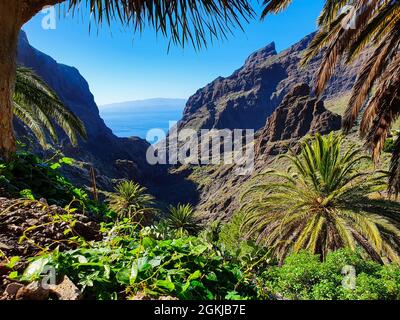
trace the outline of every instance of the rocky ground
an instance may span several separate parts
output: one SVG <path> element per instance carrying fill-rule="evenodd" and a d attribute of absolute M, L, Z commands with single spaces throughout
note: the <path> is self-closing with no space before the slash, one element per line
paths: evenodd
<path fill-rule="evenodd" d="M 102 236 L 99 230 L 99 224 L 88 216 L 78 213 L 71 213 L 60 207 L 47 205 L 45 201 L 34 201 L 19 199 L 0 198 L 0 299 L 40 299 L 52 293 L 59 298 L 67 298 L 61 295 L 73 295 L 77 298 L 73 293 L 76 289 L 69 279 L 60 279 L 59 287 L 43 291 L 37 283 L 23 284 L 8 280 L 8 275 L 13 271 L 23 271 L 27 264 L 27 258 L 35 256 L 41 252 L 59 247 L 61 251 L 75 248 L 78 244 L 70 240 L 71 237 L 78 236 L 88 241 L 101 240 Z M 22 257 L 12 270 L 7 265 L 13 256 Z M 60 292 L 59 288 L 68 288 L 68 292 Z"/>

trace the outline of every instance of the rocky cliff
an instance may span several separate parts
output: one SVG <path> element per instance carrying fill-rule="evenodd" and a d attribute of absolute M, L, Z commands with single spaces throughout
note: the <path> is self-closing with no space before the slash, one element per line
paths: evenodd
<path fill-rule="evenodd" d="M 182 120 L 179 124 L 180 128 L 208 129 L 212 128 L 221 129 L 245 128 L 258 130 L 264 126 L 266 120 L 274 111 L 294 85 L 301 83 L 306 83 L 313 87 L 315 80 L 315 74 L 321 61 L 322 54 L 312 60 L 310 64 L 304 68 L 299 67 L 299 63 L 305 50 L 312 38 L 313 33 L 281 53 L 277 53 L 274 42 L 251 55 L 242 67 L 227 78 L 218 78 L 203 88 L 199 90 L 188 100 Z M 365 59 L 366 53 L 363 53 L 357 61 L 351 66 L 340 65 L 327 88 L 324 98 L 330 98 L 344 93 L 352 88 L 361 62 Z"/>
<path fill-rule="evenodd" d="M 299 84 L 294 87 L 285 97 L 273 113 L 267 120 L 265 127 L 261 131 L 258 138 L 257 151 L 258 155 L 265 154 L 270 155 L 278 152 L 272 147 L 277 142 L 287 140 L 297 140 L 303 137 L 307 134 L 313 134 L 317 133 L 326 134 L 332 131 L 340 130 L 341 126 L 341 116 L 333 113 L 326 109 L 323 101 L 310 96 L 311 92 L 310 87 L 306 84 Z"/>
<path fill-rule="evenodd" d="M 87 141 L 80 141 L 78 147 L 73 147 L 65 136 L 57 147 L 61 149 L 65 155 L 86 163 L 92 164 L 100 175 L 112 178 L 125 178 L 134 179 L 144 183 L 152 176 L 160 173 L 159 168 L 152 167 L 147 164 L 145 155 L 149 144 L 144 140 L 137 138 L 117 138 L 100 117 L 98 108 L 90 91 L 89 85 L 76 68 L 57 63 L 54 59 L 31 46 L 25 33 L 21 32 L 18 48 L 18 63 L 32 69 L 45 80 L 48 85 L 56 92 L 64 103 L 68 107 L 84 122 L 88 135 Z M 85 181 L 85 170 L 72 173 L 71 179 Z M 99 182 L 107 185 L 105 178 L 100 177 Z"/>
<path fill-rule="evenodd" d="M 263 128 L 258 132 L 255 143 L 256 149 L 256 156 L 253 174 L 242 176 L 238 175 L 234 165 L 211 166 L 199 168 L 192 168 L 192 172 L 186 175 L 199 184 L 199 201 L 197 205 L 197 210 L 206 221 L 213 221 L 217 219 L 227 220 L 240 208 L 241 194 L 257 181 L 258 174 L 263 172 L 267 169 L 274 168 L 280 170 L 285 169 L 285 163 L 276 160 L 276 155 L 286 153 L 289 148 L 296 150 L 301 139 L 307 135 L 317 133 L 326 134 L 332 131 L 340 130 L 341 124 L 341 117 L 325 108 L 323 101 L 310 96 L 311 90 L 307 84 L 298 84 L 291 88 L 280 104 L 267 120 Z"/>

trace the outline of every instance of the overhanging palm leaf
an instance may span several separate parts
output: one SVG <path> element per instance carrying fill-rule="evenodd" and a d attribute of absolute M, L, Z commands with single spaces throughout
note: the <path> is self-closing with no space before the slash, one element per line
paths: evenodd
<path fill-rule="evenodd" d="M 302 143 L 300 155 L 293 154 L 284 156 L 292 164 L 286 173 L 270 171 L 265 174 L 270 177 L 267 183 L 253 187 L 244 195 L 244 199 L 252 199 L 242 207 L 246 216 L 242 230 L 250 237 L 256 237 L 258 242 L 272 248 L 279 258 L 283 259 L 288 253 L 306 249 L 319 254 L 324 258 L 329 251 L 344 247 L 355 249 L 359 245 L 374 259 L 381 262 L 383 260 L 400 262 L 400 205 L 396 202 L 377 200 L 370 197 L 375 193 L 385 188 L 384 174 L 359 171 L 359 164 L 366 159 L 357 148 L 350 148 L 345 151 L 341 150 L 342 137 L 332 135 L 324 136 L 317 135 L 314 140 L 308 140 Z"/>
<path fill-rule="evenodd" d="M 249 2 L 245 0 L 142 0 L 135 1 L 129 0 L 70 0 L 67 5 L 69 10 L 74 12 L 82 8 L 85 4 L 92 15 L 95 22 L 100 24 L 104 22 L 109 24 L 113 20 L 118 20 L 122 22 L 124 26 L 133 27 L 133 30 L 141 32 L 148 25 L 164 36 L 169 38 L 173 43 L 183 46 L 188 42 L 192 44 L 196 49 L 207 45 L 207 39 L 222 38 L 232 31 L 233 27 L 237 26 L 241 27 L 241 19 L 247 20 L 253 17 L 254 12 Z M 55 0 L 54 3 L 60 3 L 66 1 L 59 0 Z"/>
<path fill-rule="evenodd" d="M 83 124 L 60 100 L 51 88 L 49 88 L 45 82 L 33 72 L 29 69 L 23 68 L 17 68 L 16 82 L 14 94 L 14 106 L 13 110 L 15 115 L 33 132 L 42 146 L 46 146 L 46 131 L 54 142 L 57 142 L 58 138 L 54 122 L 61 127 L 75 146 L 78 140 L 78 135 L 86 139 L 86 132 Z"/>

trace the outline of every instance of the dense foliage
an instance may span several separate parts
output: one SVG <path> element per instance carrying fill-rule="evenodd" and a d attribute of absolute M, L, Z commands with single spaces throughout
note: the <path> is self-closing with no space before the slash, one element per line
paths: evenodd
<path fill-rule="evenodd" d="M 103 216 L 105 219 L 113 214 L 106 205 L 95 201 L 91 199 L 86 191 L 73 185 L 70 181 L 64 177 L 60 170 L 62 166 L 68 166 L 73 165 L 73 159 L 66 157 L 56 155 L 52 158 L 46 161 L 35 155 L 26 151 L 21 150 L 14 155 L 11 161 L 5 162 L 0 161 L 0 193 L 14 197 L 18 197 L 30 200 L 38 200 L 43 199 L 50 205 L 57 205 L 63 207 L 73 207 L 89 214 Z"/>
<path fill-rule="evenodd" d="M 393 265 L 387 265 L 383 266 L 370 260 L 365 260 L 359 253 L 348 250 L 342 249 L 328 254 L 325 261 L 321 262 L 320 257 L 305 251 L 288 256 L 282 266 L 278 266 L 267 269 L 263 274 L 265 285 L 269 288 L 276 294 L 287 299 L 336 300 L 388 300 L 392 299 L 396 300 L 400 299 L 400 267 Z"/>
<path fill-rule="evenodd" d="M 168 228 L 175 231 L 181 235 L 189 234 L 190 235 L 195 235 L 200 229 L 200 223 L 199 219 L 195 215 L 194 209 L 190 204 L 184 205 L 179 204 L 178 206 L 170 208 L 169 213 L 165 221 Z"/>
<path fill-rule="evenodd" d="M 155 206 L 154 197 L 148 194 L 146 189 L 138 184 L 131 181 L 124 181 L 116 185 L 115 192 L 109 195 L 108 200 L 109 206 L 112 211 L 116 212 L 119 219 L 127 218 L 133 222 L 148 223 L 156 211 Z"/>
<path fill-rule="evenodd" d="M 229 261 L 212 249 L 209 244 L 196 237 L 185 237 L 173 239 L 157 240 L 151 237 L 135 232 L 130 235 L 116 233 L 114 228 L 106 241 L 92 244 L 87 244 L 76 250 L 64 252 L 55 251 L 51 254 L 35 258 L 24 274 L 24 278 L 31 280 L 37 278 L 46 266 L 54 266 L 59 274 L 66 274 L 83 290 L 86 298 L 109 299 L 125 298 L 129 299 L 139 293 L 149 297 L 170 296 L 177 297 L 181 299 L 245 299 L 258 297 L 250 275 L 244 273 L 240 266 Z"/>
<path fill-rule="evenodd" d="M 88 241 L 73 232 L 65 233 L 67 239 L 64 243 L 73 243 L 72 249 L 51 246 L 42 250 L 38 255 L 29 259 L 29 266 L 23 271 L 14 269 L 19 257 L 6 257 L 7 267 L 15 270 L 9 274 L 10 279 L 29 282 L 47 275 L 48 267 L 54 268 L 58 277 L 66 275 L 80 288 L 85 299 L 132 299 L 169 297 L 183 299 L 400 299 L 400 268 L 394 264 L 383 265 L 368 258 L 368 251 L 359 244 L 347 249 L 324 253 L 322 262 L 320 256 L 299 249 L 299 253 L 281 256 L 274 246 L 261 247 L 243 234 L 243 223 L 249 219 L 245 212 L 238 212 L 228 224 L 217 221 L 201 228 L 191 205 L 181 205 L 159 215 L 155 199 L 147 193 L 146 189 L 133 182 L 125 181 L 117 185 L 116 192 L 109 197 L 110 207 L 92 202 L 84 191 L 76 188 L 60 174 L 59 167 L 73 163 L 71 159 L 63 158 L 46 162 L 26 152 L 19 152 L 11 162 L 1 164 L 0 177 L 2 188 L 33 203 L 35 199 L 45 198 L 50 203 L 54 203 L 66 207 L 65 215 L 53 218 L 53 222 L 73 227 L 75 223 L 74 214 L 82 208 L 98 213 L 97 219 L 101 221 L 102 240 Z M 275 208 L 278 213 L 282 205 L 292 204 L 290 199 L 299 200 L 295 195 L 321 196 L 322 192 L 331 201 L 327 207 L 321 206 L 324 201 L 313 201 L 312 214 L 324 216 L 326 208 L 342 210 L 351 197 L 344 197 L 337 201 L 335 197 L 348 194 L 360 196 L 382 186 L 377 179 L 356 180 L 366 178 L 358 171 L 352 171 L 363 158 L 356 149 L 343 154 L 339 147 L 340 138 L 333 136 L 319 137 L 315 140 L 307 140 L 303 146 L 306 153 L 289 156 L 305 174 L 298 173 L 295 180 L 300 184 L 285 191 L 285 198 Z M 370 204 L 370 209 L 365 216 L 377 209 L 384 210 L 380 213 L 383 217 L 394 204 L 365 197 L 360 205 Z M 324 233 L 313 224 L 307 231 L 309 239 L 317 232 Z M 144 226 L 142 216 L 156 217 L 156 221 Z M 347 189 L 348 177 L 342 172 L 346 172 L 358 182 Z M 339 186 L 334 198 L 329 196 L 334 185 Z M 279 182 L 274 181 L 274 192 L 279 192 Z M 367 221 L 362 227 L 371 227 L 373 223 Z M 262 209 L 263 215 L 274 212 Z M 307 208 L 310 202 L 304 202 L 302 208 Z M 276 220 L 285 223 L 289 220 L 285 218 Z M 385 230 L 382 239 L 388 234 L 386 228 L 377 231 Z M 356 220 L 357 214 L 362 214 L 361 210 L 352 216 Z M 290 194 L 299 188 L 302 192 Z M 313 151 L 318 145 L 319 154 Z M 263 216 L 263 221 L 268 221 L 268 216 Z M 304 167 L 306 158 L 309 167 Z M 28 241 L 23 236 L 19 241 Z M 285 212 L 292 212 L 285 207 Z"/>
<path fill-rule="evenodd" d="M 276 180 L 269 180 L 251 188 L 244 196 L 250 196 L 250 201 L 243 207 L 246 217 L 243 223 L 243 228 L 249 237 L 256 237 L 258 242 L 272 249 L 281 260 L 289 253 L 306 249 L 325 258 L 328 252 L 349 246 L 353 251 L 359 246 L 376 261 L 383 262 L 382 260 L 399 261 L 400 245 L 400 205 L 394 201 L 386 201 L 379 198 L 379 191 L 383 191 L 385 187 L 384 175 L 362 170 L 362 163 L 366 158 L 360 149 L 352 147 L 342 151 L 342 137 L 338 135 L 321 136 L 317 134 L 315 138 L 305 140 L 301 145 L 300 154 L 283 155 L 290 163 L 287 172 L 268 171 L 266 175 L 271 176 Z"/>

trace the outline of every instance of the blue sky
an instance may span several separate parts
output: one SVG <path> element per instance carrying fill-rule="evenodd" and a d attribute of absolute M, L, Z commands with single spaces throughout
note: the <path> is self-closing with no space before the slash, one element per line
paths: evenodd
<path fill-rule="evenodd" d="M 244 26 L 245 32 L 238 29 L 225 40 L 215 42 L 207 48 L 197 52 L 189 47 L 185 48 L 172 47 L 168 53 L 168 41 L 157 35 L 150 28 L 139 35 L 123 29 L 117 22 L 110 27 L 104 26 L 100 30 L 94 29 L 89 33 L 88 20 L 77 16 L 62 17 L 57 19 L 56 30 L 44 30 L 41 23 L 46 14 L 40 13 L 24 26 L 31 44 L 40 50 L 50 55 L 59 62 L 77 67 L 88 82 L 98 105 L 124 101 L 161 97 L 166 98 L 187 98 L 199 89 L 219 76 L 227 76 L 242 65 L 246 58 L 254 51 L 266 45 L 272 41 L 276 43 L 278 51 L 285 49 L 316 29 L 316 20 L 325 0 L 296 0 L 288 10 L 276 16 L 270 16 L 264 21 L 254 20 Z M 260 8 L 258 2 L 254 1 L 256 8 Z"/>

